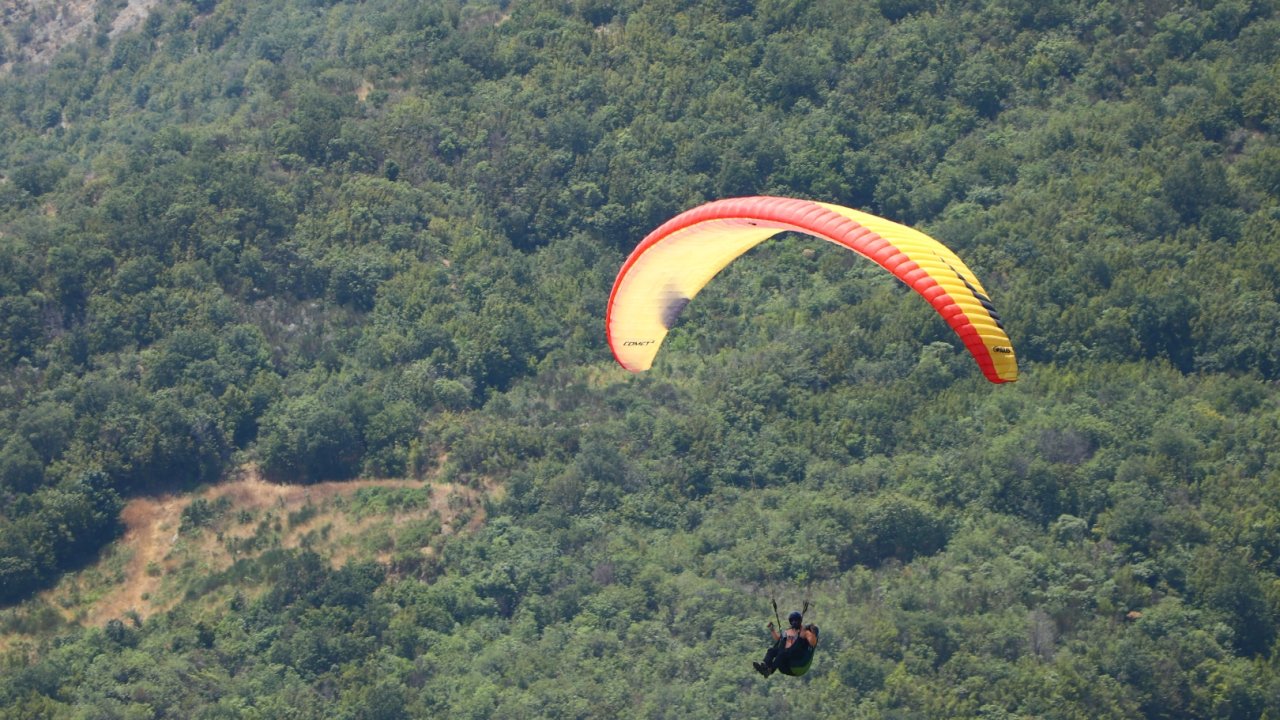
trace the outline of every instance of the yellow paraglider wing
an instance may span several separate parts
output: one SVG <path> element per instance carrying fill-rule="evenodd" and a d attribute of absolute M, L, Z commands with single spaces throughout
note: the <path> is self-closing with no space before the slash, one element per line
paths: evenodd
<path fill-rule="evenodd" d="M 949 249 L 924 233 L 879 217 L 837 205 L 778 197 L 749 197 L 711 202 L 679 214 L 649 234 L 635 249 L 621 268 L 611 293 L 606 320 L 607 337 L 616 360 L 628 370 L 639 372 L 649 369 L 662 342 L 682 310 L 718 272 L 749 249 L 783 231 L 801 232 L 841 245 L 876 262 L 923 296 L 957 333 L 988 379 L 997 383 L 1017 380 L 1017 364 L 1013 348 L 984 288 L 969 268 Z"/>

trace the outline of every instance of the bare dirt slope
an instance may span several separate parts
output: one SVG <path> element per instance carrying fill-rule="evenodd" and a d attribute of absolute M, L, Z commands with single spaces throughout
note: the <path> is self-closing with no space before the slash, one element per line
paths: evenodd
<path fill-rule="evenodd" d="M 193 574 L 220 572 L 263 548 L 244 550 L 237 540 L 248 540 L 270 528 L 270 547 L 290 548 L 308 544 L 338 565 L 357 554 L 369 552 L 359 539 L 375 531 L 392 539 L 396 528 L 412 521 L 435 517 L 440 524 L 439 536 L 479 528 L 484 522 L 482 495 L 493 493 L 495 488 L 476 489 L 452 484 L 393 479 L 317 483 L 310 485 L 288 485 L 266 482 L 251 465 L 233 478 L 197 494 L 134 498 L 121 513 L 126 532 L 99 566 L 70 575 L 43 596 L 44 601 L 61 609 L 66 620 L 97 627 L 112 619 L 134 614 L 140 619 L 168 609 L 181 600 L 180 585 Z M 364 488 L 430 488 L 430 504 L 378 514 L 352 514 L 344 510 L 350 498 Z M 201 531 L 182 530 L 183 511 L 199 498 L 218 508 L 225 521 Z M 390 551 L 381 551 L 373 557 L 386 562 Z M 416 549 L 425 556 L 435 551 L 427 546 Z"/>

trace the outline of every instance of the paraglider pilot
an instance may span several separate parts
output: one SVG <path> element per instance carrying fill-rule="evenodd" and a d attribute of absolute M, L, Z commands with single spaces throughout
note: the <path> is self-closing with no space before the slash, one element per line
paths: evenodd
<path fill-rule="evenodd" d="M 818 627 L 812 624 L 804 625 L 802 612 L 794 611 L 788 617 L 789 627 L 780 633 L 771 621 L 767 626 L 775 642 L 766 653 L 763 662 L 753 662 L 754 670 L 767 677 L 777 670 L 787 675 L 801 676 L 809 669 L 818 640 Z"/>

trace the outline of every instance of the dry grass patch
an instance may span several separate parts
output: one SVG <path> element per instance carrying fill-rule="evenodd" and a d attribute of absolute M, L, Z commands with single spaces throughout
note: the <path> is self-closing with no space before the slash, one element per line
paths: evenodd
<path fill-rule="evenodd" d="M 236 477 L 194 494 L 130 499 L 121 515 L 126 530 L 94 566 L 67 575 L 58 585 L 30 603 L 33 612 L 57 608 L 67 622 L 99 627 L 115 617 L 139 621 L 201 593 L 201 582 L 230 569 L 237 561 L 254 558 L 268 550 L 306 547 L 326 557 L 336 567 L 356 559 L 391 563 L 394 553 L 417 553 L 429 556 L 439 539 L 452 533 L 474 531 L 484 523 L 483 496 L 500 493 L 492 484 L 479 489 L 451 484 L 398 479 L 368 479 L 300 485 L 268 483 L 252 466 L 243 468 Z M 16 642 L 12 633 L 0 636 L 0 648 Z"/>

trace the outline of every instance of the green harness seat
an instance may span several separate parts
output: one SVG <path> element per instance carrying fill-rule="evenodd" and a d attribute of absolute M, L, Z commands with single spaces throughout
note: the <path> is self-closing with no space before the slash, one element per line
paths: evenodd
<path fill-rule="evenodd" d="M 778 667 L 777 671 L 785 675 L 796 677 L 802 676 L 809 670 L 813 660 L 815 650 L 815 646 L 807 645 L 805 649 L 793 658 L 784 666 Z"/>

